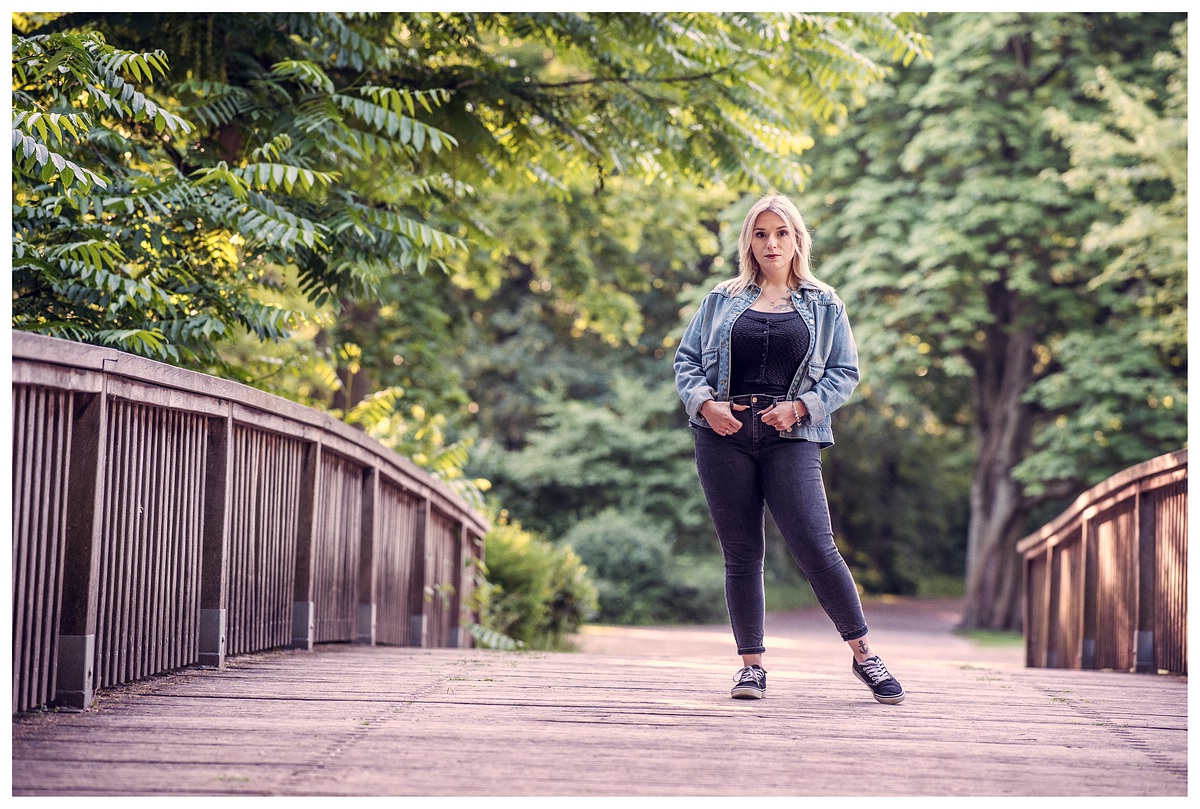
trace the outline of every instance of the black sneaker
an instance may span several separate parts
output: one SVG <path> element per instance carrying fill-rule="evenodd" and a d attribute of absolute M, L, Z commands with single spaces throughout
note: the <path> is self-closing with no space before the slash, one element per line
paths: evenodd
<path fill-rule="evenodd" d="M 736 699 L 760 699 L 765 696 L 767 672 L 759 665 L 751 665 L 741 669 L 734 677 L 736 684 L 731 691 L 731 696 Z"/>
<path fill-rule="evenodd" d="M 888 671 L 879 656 L 871 656 L 865 663 L 860 665 L 856 660 L 852 661 L 852 671 L 860 680 L 870 688 L 876 700 L 881 703 L 890 704 L 899 704 L 904 700 L 905 694 L 903 687 Z"/>

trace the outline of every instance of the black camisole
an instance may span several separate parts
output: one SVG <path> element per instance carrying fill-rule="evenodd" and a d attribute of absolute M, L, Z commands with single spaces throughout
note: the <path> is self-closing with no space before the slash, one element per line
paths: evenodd
<path fill-rule="evenodd" d="M 799 365 L 807 354 L 810 338 L 808 328 L 798 312 L 761 312 L 747 309 L 735 322 L 731 335 L 731 395 L 735 396 L 753 393 L 771 396 L 786 396 Z"/>

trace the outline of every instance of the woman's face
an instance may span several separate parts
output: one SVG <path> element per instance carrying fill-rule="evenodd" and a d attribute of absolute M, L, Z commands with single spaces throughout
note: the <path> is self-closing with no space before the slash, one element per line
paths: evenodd
<path fill-rule="evenodd" d="M 764 211 L 758 215 L 752 230 L 751 247 L 752 254 L 764 272 L 773 275 L 786 274 L 790 266 L 797 249 L 795 238 L 792 229 L 786 220 L 772 211 Z"/>

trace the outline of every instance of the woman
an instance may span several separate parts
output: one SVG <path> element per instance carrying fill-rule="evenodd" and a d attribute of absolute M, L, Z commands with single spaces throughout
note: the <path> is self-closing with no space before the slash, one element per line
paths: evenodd
<path fill-rule="evenodd" d="M 793 202 L 773 194 L 758 201 L 747 214 L 739 240 L 739 275 L 710 290 L 684 333 L 674 363 L 677 387 L 694 430 L 698 471 L 724 557 L 726 601 L 742 667 L 735 677 L 733 698 L 761 698 L 765 695 L 763 562 L 765 557 L 764 504 L 769 507 L 790 551 L 811 584 L 818 600 L 853 653 L 852 671 L 882 704 L 899 704 L 904 698 L 904 690 L 871 649 L 861 603 L 851 573 L 835 546 L 821 471 L 820 451 L 834 443 L 829 414 L 848 400 L 859 379 L 856 347 L 841 299 L 809 269 L 811 239 Z"/>

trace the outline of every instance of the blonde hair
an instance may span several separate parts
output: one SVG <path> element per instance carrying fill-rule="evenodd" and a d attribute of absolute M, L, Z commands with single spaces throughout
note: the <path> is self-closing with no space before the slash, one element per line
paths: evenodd
<path fill-rule="evenodd" d="M 761 268 L 752 252 L 752 237 L 755 224 L 762 213 L 769 211 L 775 213 L 787 222 L 795 240 L 796 250 L 793 256 L 788 278 L 788 286 L 794 289 L 798 287 L 801 281 L 806 281 L 826 291 L 832 291 L 831 287 L 815 277 L 811 270 L 810 262 L 812 239 L 797 208 L 791 200 L 781 195 L 768 195 L 759 199 L 750 209 L 745 218 L 738 242 L 739 266 L 739 275 L 724 284 L 730 294 L 739 294 L 755 284 L 761 286 Z"/>

